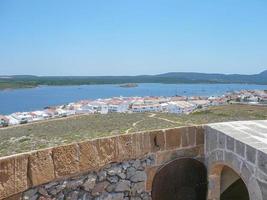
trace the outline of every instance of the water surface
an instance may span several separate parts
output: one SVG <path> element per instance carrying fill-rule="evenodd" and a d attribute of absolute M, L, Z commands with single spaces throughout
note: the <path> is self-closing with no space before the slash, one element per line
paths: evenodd
<path fill-rule="evenodd" d="M 195 96 L 195 95 L 202 96 L 221 95 L 229 91 L 248 89 L 267 89 L 267 85 L 257 85 L 235 84 L 171 84 L 149 83 L 144 83 L 142 84 L 138 84 L 138 87 L 130 88 L 124 88 L 117 85 L 93 85 L 71 86 L 42 86 L 35 88 L 26 89 L 6 90 L 0 91 L 0 114 L 9 114 L 14 112 L 23 111 L 40 110 L 47 106 L 59 105 L 84 99 L 88 99 L 107 98 L 117 96 L 172 96 L 176 95 Z"/>

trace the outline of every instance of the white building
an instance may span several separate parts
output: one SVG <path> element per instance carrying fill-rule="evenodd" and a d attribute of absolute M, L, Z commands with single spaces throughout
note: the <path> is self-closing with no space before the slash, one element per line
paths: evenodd
<path fill-rule="evenodd" d="M 34 111 L 30 113 L 31 117 L 32 115 L 33 121 L 45 120 L 44 119 L 48 118 L 48 115 L 43 111 Z"/>
<path fill-rule="evenodd" d="M 206 108 L 210 105 L 210 101 L 206 100 L 191 100 L 193 101 L 189 101 L 189 103 L 194 105 L 198 108 Z"/>
<path fill-rule="evenodd" d="M 109 113 L 108 112 L 108 106 L 105 102 L 95 101 L 93 102 L 91 102 L 89 103 L 87 108 L 91 110 L 96 113 L 105 114 Z"/>
<path fill-rule="evenodd" d="M 19 121 L 20 125 L 21 124 L 27 123 L 33 121 L 33 119 L 32 115 L 28 114 L 30 113 L 24 112 L 22 113 L 13 113 L 11 116 Z"/>
<path fill-rule="evenodd" d="M 7 117 L 9 121 L 9 125 L 16 125 L 20 124 L 20 121 L 12 116 L 13 115 L 7 115 L 9 116 L 5 116 Z"/>
<path fill-rule="evenodd" d="M 169 102 L 167 107 L 167 111 L 171 113 L 181 114 L 183 113 L 187 114 L 192 112 L 196 107 L 195 105 L 190 103 L 186 101 L 171 101 L 173 102 Z"/>
<path fill-rule="evenodd" d="M 57 111 L 55 112 L 57 112 L 59 117 L 66 117 L 67 115 L 67 111 L 60 108 L 55 110 Z"/>
<path fill-rule="evenodd" d="M 160 104 L 133 104 L 131 108 L 133 112 L 157 112 L 161 111 L 161 107 Z"/>
<path fill-rule="evenodd" d="M 108 104 L 108 112 L 115 112 L 124 113 L 128 111 L 129 109 L 129 103 L 125 101 L 110 101 Z"/>

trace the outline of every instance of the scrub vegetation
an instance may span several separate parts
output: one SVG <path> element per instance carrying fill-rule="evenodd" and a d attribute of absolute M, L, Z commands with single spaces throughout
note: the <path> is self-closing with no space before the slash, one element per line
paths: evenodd
<path fill-rule="evenodd" d="M 157 129 L 169 128 L 190 125 L 194 125 L 218 122 L 240 120 L 256 120 L 267 119 L 267 106 L 234 105 L 228 105 L 224 106 L 212 107 L 209 109 L 195 112 L 188 115 L 180 115 L 164 113 L 135 113 L 131 114 L 113 113 L 105 115 L 96 114 L 94 115 L 83 115 L 45 121 L 11 127 L 3 128 L 0 129 L 0 156 L 4 156 L 28 151 L 81 141 L 82 140 L 105 136 Z"/>

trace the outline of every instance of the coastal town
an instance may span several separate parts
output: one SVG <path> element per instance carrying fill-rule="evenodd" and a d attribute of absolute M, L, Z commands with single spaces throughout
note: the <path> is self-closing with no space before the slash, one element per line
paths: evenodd
<path fill-rule="evenodd" d="M 203 96 L 195 96 L 187 97 L 189 96 L 157 97 L 116 97 L 104 99 L 88 100 L 83 100 L 76 102 L 69 103 L 64 105 L 46 107 L 45 109 L 28 112 L 18 112 L 7 115 L 0 115 L 0 127 L 5 127 L 34 122 L 51 119 L 76 115 L 89 114 L 125 113 L 157 112 L 173 113 L 178 115 L 185 114 L 189 114 L 197 110 L 205 109 L 211 106 L 216 106 L 234 103 L 260 105 L 267 105 L 267 90 L 243 90 L 241 91 L 229 92 L 223 95 L 219 96 L 201 97 Z"/>

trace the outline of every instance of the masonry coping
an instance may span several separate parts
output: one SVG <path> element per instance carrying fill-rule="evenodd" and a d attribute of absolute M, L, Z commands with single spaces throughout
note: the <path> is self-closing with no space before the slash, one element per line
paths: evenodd
<path fill-rule="evenodd" d="M 255 120 L 251 121 L 239 121 L 227 122 L 208 124 L 207 127 L 209 127 L 213 129 L 237 140 L 243 143 L 253 147 L 259 150 L 266 151 L 267 151 L 267 120 Z"/>

